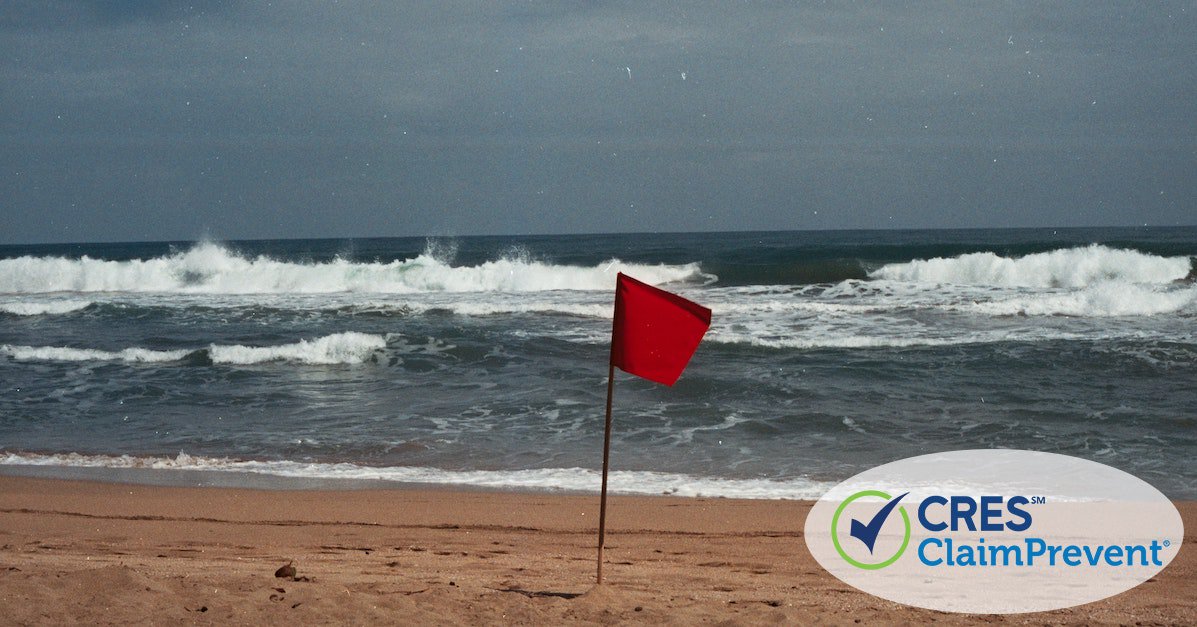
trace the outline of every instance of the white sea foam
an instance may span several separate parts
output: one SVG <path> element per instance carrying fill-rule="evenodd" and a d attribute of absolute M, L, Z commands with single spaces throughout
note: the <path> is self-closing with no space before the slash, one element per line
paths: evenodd
<path fill-rule="evenodd" d="M 248 365 L 275 362 L 287 362 L 314 365 L 357 364 L 366 361 L 373 353 L 386 347 L 387 340 L 381 336 L 354 332 L 345 332 L 289 344 L 273 346 L 211 345 L 206 349 L 212 362 L 218 364 Z M 57 361 L 61 362 L 116 361 L 149 363 L 179 361 L 195 351 L 188 349 L 160 351 L 137 347 L 115 351 L 81 348 L 47 346 L 43 347 L 0 345 L 0 354 L 21 361 Z"/>
<path fill-rule="evenodd" d="M 225 346 L 211 345 L 208 350 L 212 363 L 244 365 L 281 361 L 315 365 L 356 364 L 364 362 L 375 352 L 386 347 L 386 339 L 382 336 L 353 332 L 343 332 L 308 341 L 304 339 L 296 343 L 276 346 L 256 347 L 239 345 Z"/>
<path fill-rule="evenodd" d="M 1147 316 L 1174 313 L 1192 309 L 1197 303 L 1197 288 L 1170 289 L 1139 285 L 1118 281 L 1111 281 L 1091 285 L 1079 290 L 1059 293 L 1022 295 L 985 302 L 979 302 L 964 308 L 991 315 L 1054 315 L 1086 317 Z"/>
<path fill-rule="evenodd" d="M 1100 245 L 1065 249 L 1013 258 L 1001 257 L 991 252 L 967 254 L 951 258 L 938 258 L 886 265 L 870 274 L 872 279 L 922 283 L 976 285 L 1012 287 L 1064 287 L 1079 288 L 1106 281 L 1117 281 L 1145 284 L 1164 284 L 1184 279 L 1191 270 L 1190 257 L 1164 257 L 1123 249 L 1115 249 Z"/>
<path fill-rule="evenodd" d="M 118 351 L 110 351 L 64 347 L 44 347 L 0 345 L 0 353 L 20 361 L 60 361 L 73 362 L 96 361 L 121 361 L 139 363 L 151 363 L 177 361 L 182 359 L 192 352 L 187 350 L 159 351 L 142 348 L 129 348 Z"/>
<path fill-rule="evenodd" d="M 64 300 L 66 301 L 25 302 L 14 302 L 0 303 L 0 312 L 21 316 L 58 315 L 81 310 L 92 305 L 91 301 Z"/>
<path fill-rule="evenodd" d="M 339 259 L 323 263 L 296 263 L 279 261 L 263 256 L 248 258 L 211 243 L 201 243 L 182 253 L 145 260 L 113 261 L 88 258 L 24 257 L 0 260 L 0 293 L 22 294 L 56 292 L 138 292 L 216 294 L 283 294 L 357 292 L 386 293 L 448 292 L 529 292 L 553 290 L 613 290 L 615 274 L 622 271 L 654 284 L 682 281 L 713 280 L 694 263 L 680 265 L 624 263 L 616 258 L 592 267 L 555 265 L 519 257 L 497 259 L 473 266 L 452 266 L 428 254 L 389 263 L 362 263 Z"/>
<path fill-rule="evenodd" d="M 602 478 L 598 471 L 579 468 L 556 468 L 509 470 L 447 470 L 423 467 L 375 467 L 346 463 L 315 463 L 288 461 L 261 461 L 197 457 L 180 452 L 176 457 L 147 457 L 63 454 L 0 453 L 0 465 L 23 466 L 199 471 L 233 473 L 247 473 L 291 478 L 397 482 L 543 491 L 597 492 Z M 663 494 L 692 497 L 727 497 L 757 499 L 816 499 L 833 484 L 800 478 L 788 479 L 728 479 L 649 471 L 612 471 L 609 477 L 609 488 L 613 493 L 655 495 Z"/>
<path fill-rule="evenodd" d="M 864 348 L 897 348 L 943 346 L 1001 341 L 1014 338 L 990 334 L 976 334 L 953 337 L 868 336 L 844 333 L 832 334 L 806 334 L 786 336 L 761 334 L 749 332 L 717 332 L 709 333 L 705 340 L 719 344 L 734 344 L 783 349 Z"/>
<path fill-rule="evenodd" d="M 1190 343 L 1196 341 L 1193 333 L 1154 332 L 1131 329 L 1109 329 L 1097 334 L 1092 332 L 1067 330 L 1028 325 L 1014 328 L 943 335 L 901 335 L 898 329 L 890 335 L 860 335 L 847 330 L 824 331 L 789 335 L 713 330 L 705 337 L 704 342 L 755 346 L 767 348 L 804 350 L 849 348 L 868 349 L 930 347 L 1017 342 L 1031 342 L 1103 340 L 1170 341 Z"/>
<path fill-rule="evenodd" d="M 611 318 L 613 314 L 613 308 L 611 303 L 593 304 L 558 302 L 497 303 L 489 302 L 459 302 L 445 306 L 449 310 L 458 315 L 471 316 L 484 316 L 517 313 L 556 313 L 584 317 Z"/>

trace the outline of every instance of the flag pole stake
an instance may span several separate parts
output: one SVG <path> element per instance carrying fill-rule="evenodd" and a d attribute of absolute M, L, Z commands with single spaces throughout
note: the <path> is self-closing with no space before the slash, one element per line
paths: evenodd
<path fill-rule="evenodd" d="M 602 477 L 597 555 L 597 573 L 596 584 L 602 584 L 603 578 L 603 554 L 605 535 L 605 527 L 609 458 L 612 424 L 612 404 L 614 371 L 615 367 L 613 360 L 609 366 L 606 407 Z"/>

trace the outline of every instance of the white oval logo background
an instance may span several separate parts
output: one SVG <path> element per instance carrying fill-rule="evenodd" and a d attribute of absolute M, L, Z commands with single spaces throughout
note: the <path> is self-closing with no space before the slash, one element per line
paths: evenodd
<path fill-rule="evenodd" d="M 806 544 L 816 560 L 837 578 L 865 592 L 900 603 L 941 611 L 983 613 L 1015 613 L 1053 610 L 1096 601 L 1130 589 L 1154 576 L 1177 555 L 1183 538 L 1183 522 L 1174 505 L 1154 487 L 1132 475 L 1099 463 L 1058 454 L 1004 449 L 985 449 L 938 453 L 905 459 L 870 469 L 834 487 L 814 504 L 805 524 Z"/>

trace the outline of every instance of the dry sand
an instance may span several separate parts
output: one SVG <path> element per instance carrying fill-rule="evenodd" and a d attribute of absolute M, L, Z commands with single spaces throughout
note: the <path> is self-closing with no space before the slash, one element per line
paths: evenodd
<path fill-rule="evenodd" d="M 1178 558 L 1156 578 L 1127 593 L 1090 605 L 1047 613 L 1003 616 L 956 615 L 910 608 L 861 593 L 825 573 L 807 552 L 801 532 L 809 502 L 613 497 L 609 507 L 606 585 L 593 587 L 598 497 L 421 490 L 297 491 L 166 487 L 0 477 L 0 623 L 121 623 L 354 624 L 567 623 L 874 624 L 878 623 L 1197 624 L 1197 552 L 1193 537 L 1197 503 L 1179 504 L 1188 533 Z M 275 570 L 292 560 L 298 579 L 275 578 Z"/>

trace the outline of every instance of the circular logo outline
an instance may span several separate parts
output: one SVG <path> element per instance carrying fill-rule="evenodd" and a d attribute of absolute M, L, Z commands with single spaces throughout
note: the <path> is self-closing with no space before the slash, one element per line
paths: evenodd
<path fill-rule="evenodd" d="M 909 544 L 911 537 L 911 526 L 908 514 L 903 505 L 897 508 L 903 519 L 905 533 L 903 541 L 900 547 L 894 555 L 882 562 L 872 564 L 859 561 L 849 556 L 840 543 L 837 531 L 839 519 L 843 511 L 848 504 L 862 497 L 871 496 L 881 498 L 887 501 L 893 499 L 890 495 L 878 490 L 863 490 L 850 496 L 842 502 L 833 515 L 831 523 L 831 536 L 834 547 L 842 559 L 848 563 L 858 568 L 868 570 L 878 570 L 894 563 L 905 551 Z"/>

